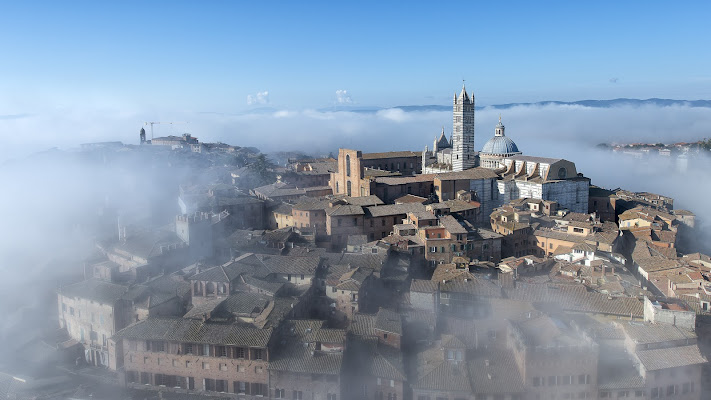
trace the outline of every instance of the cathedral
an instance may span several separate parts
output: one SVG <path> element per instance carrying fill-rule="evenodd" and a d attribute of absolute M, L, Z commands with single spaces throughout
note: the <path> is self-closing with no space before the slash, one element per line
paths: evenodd
<path fill-rule="evenodd" d="M 426 147 L 422 155 L 422 161 L 423 173 L 434 173 L 460 171 L 475 167 L 477 163 L 477 155 L 474 149 L 474 143 L 475 101 L 473 91 L 469 97 L 464 84 L 458 97 L 455 92 L 453 103 L 453 131 L 450 142 L 446 140 L 443 129 L 440 138 L 435 140 L 432 152 Z"/>
<path fill-rule="evenodd" d="M 465 170 L 479 166 L 491 169 L 505 168 L 503 160 L 510 157 L 521 154 L 514 142 L 504 134 L 505 127 L 501 122 L 501 116 L 495 128 L 495 135 L 484 146 L 481 153 L 477 153 L 474 149 L 475 132 L 474 128 L 475 116 L 475 104 L 474 93 L 468 94 L 464 85 L 459 96 L 455 93 L 453 101 L 453 131 L 450 141 L 446 136 L 443 127 L 439 138 L 435 138 L 432 150 L 426 147 L 422 154 L 422 173 L 441 173 Z"/>
<path fill-rule="evenodd" d="M 522 154 L 513 140 L 505 136 L 505 128 L 501 121 L 501 116 L 499 116 L 499 121 L 495 128 L 495 136 L 486 142 L 479 154 L 479 160 L 480 166 L 491 169 L 505 168 L 504 159 Z"/>

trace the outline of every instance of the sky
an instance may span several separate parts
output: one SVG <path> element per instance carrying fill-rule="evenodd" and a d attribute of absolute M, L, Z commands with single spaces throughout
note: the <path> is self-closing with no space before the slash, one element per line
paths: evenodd
<path fill-rule="evenodd" d="M 33 145 L 42 148 L 105 140 L 134 141 L 144 121 L 190 121 L 186 127 L 160 126 L 160 135 L 188 131 L 201 138 L 264 147 L 281 139 L 270 134 L 281 129 L 284 118 L 308 115 L 291 124 L 299 129 L 292 137 L 333 135 L 330 126 L 313 122 L 347 117 L 337 136 L 353 130 L 373 131 L 373 127 L 350 121 L 352 115 L 317 115 L 312 112 L 345 107 L 389 107 L 403 105 L 448 104 L 465 79 L 468 89 L 475 91 L 478 106 L 548 100 L 572 101 L 585 99 L 642 98 L 705 99 L 711 97 L 711 54 L 707 50 L 710 34 L 706 18 L 711 14 L 710 2 L 527 2 L 449 2 L 436 5 L 430 2 L 183 2 L 179 1 L 123 2 L 27 2 L 3 3 L 0 24 L 0 134 L 11 137 L 0 159 L 27 152 Z M 426 128 L 435 131 L 450 121 L 441 118 Z M 263 120 L 258 130 L 245 131 L 256 118 Z M 415 136 L 430 139 L 424 130 Z M 334 140 L 323 147 L 341 146 Z"/>

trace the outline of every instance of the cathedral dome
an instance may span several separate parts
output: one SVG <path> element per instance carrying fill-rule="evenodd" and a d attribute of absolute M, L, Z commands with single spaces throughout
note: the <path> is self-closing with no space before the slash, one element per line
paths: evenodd
<path fill-rule="evenodd" d="M 519 150 L 515 142 L 508 137 L 504 136 L 495 136 L 488 140 L 483 147 L 482 153 L 491 154 L 502 154 L 519 153 Z"/>

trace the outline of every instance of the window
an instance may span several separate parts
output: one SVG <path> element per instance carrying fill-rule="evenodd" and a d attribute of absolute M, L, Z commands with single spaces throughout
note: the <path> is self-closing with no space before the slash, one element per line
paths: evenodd
<path fill-rule="evenodd" d="M 337 400 L 337 395 L 335 394 L 328 393 L 327 396 L 327 400 Z"/>
<path fill-rule="evenodd" d="M 358 225 L 358 221 L 357 218 L 353 218 L 353 225 L 356 226 Z"/>
<path fill-rule="evenodd" d="M 394 380 L 390 380 L 389 385 L 391 386 L 389 387 L 394 387 Z"/>
<path fill-rule="evenodd" d="M 557 377 L 555 376 L 549 376 L 548 379 L 548 386 L 553 386 L 557 385 Z"/>
<path fill-rule="evenodd" d="M 275 398 L 285 398 L 285 390 L 283 389 L 275 389 Z"/>
<path fill-rule="evenodd" d="M 239 393 L 244 394 L 246 393 L 246 382 L 236 381 L 233 384 L 233 388 L 235 393 Z"/>
<path fill-rule="evenodd" d="M 202 365 L 202 369 L 205 370 L 209 370 L 210 368 L 210 364 L 206 362 L 203 362 Z"/>
<path fill-rule="evenodd" d="M 204 389 L 207 391 L 215 391 L 215 381 L 216 380 L 207 378 L 205 379 L 204 380 Z"/>
<path fill-rule="evenodd" d="M 187 354 L 193 354 L 193 344 L 191 343 L 186 343 L 188 344 L 184 344 L 184 353 Z"/>
<path fill-rule="evenodd" d="M 302 391 L 298 391 L 294 390 L 292 399 L 295 400 L 302 400 Z"/>
<path fill-rule="evenodd" d="M 337 226 L 339 226 L 340 228 L 342 221 L 341 223 L 341 219 L 339 217 L 337 220 Z"/>
<path fill-rule="evenodd" d="M 539 377 L 533 377 L 532 383 L 534 387 L 538 387 L 541 386 L 541 378 Z"/>
<path fill-rule="evenodd" d="M 652 388 L 651 391 L 651 398 L 659 398 L 659 388 Z"/>
<path fill-rule="evenodd" d="M 685 383 L 686 384 L 681 385 L 681 393 L 684 394 L 689 393 L 689 390 L 690 386 L 689 382 Z"/>
<path fill-rule="evenodd" d="M 676 394 L 677 390 L 677 389 L 676 385 L 668 385 L 667 388 L 666 395 L 668 396 L 672 396 Z"/>
<path fill-rule="evenodd" d="M 261 360 L 262 358 L 262 350 L 260 349 L 254 349 L 254 359 Z"/>
<path fill-rule="evenodd" d="M 250 386 L 252 386 L 252 395 L 260 396 L 264 396 L 268 394 L 267 385 L 258 383 L 254 383 Z"/>
<path fill-rule="evenodd" d="M 644 391 L 642 390 L 638 390 L 636 391 L 635 392 L 635 397 L 643 397 L 644 395 Z"/>
<path fill-rule="evenodd" d="M 350 155 L 346 155 L 346 176 L 350 177 L 351 175 L 351 174 Z"/>
<path fill-rule="evenodd" d="M 624 398 L 628 397 L 629 393 L 628 391 L 619 391 L 617 397 L 620 398 Z"/>
<path fill-rule="evenodd" d="M 379 376 L 377 379 L 377 385 L 381 385 L 382 383 L 381 379 Z"/>
<path fill-rule="evenodd" d="M 216 346 L 215 351 L 215 356 L 220 357 L 227 357 L 227 350 L 226 346 Z"/>
<path fill-rule="evenodd" d="M 602 398 L 606 398 L 610 397 L 610 393 L 604 391 L 599 393 L 601 399 Z"/>
<path fill-rule="evenodd" d="M 220 363 L 219 365 L 219 369 L 222 371 L 227 371 L 228 368 L 226 363 Z"/>
<path fill-rule="evenodd" d="M 241 359 L 245 358 L 245 349 L 241 347 L 238 347 L 234 349 L 235 358 L 241 358 Z"/>
<path fill-rule="evenodd" d="M 255 373 L 263 373 L 263 367 L 261 366 L 256 366 L 255 369 Z"/>
<path fill-rule="evenodd" d="M 202 353 L 201 355 L 208 356 L 210 356 L 210 346 L 208 344 L 204 344 L 203 346 Z"/>

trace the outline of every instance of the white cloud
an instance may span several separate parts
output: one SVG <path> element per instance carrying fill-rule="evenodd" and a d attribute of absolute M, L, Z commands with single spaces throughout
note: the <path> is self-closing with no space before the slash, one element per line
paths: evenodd
<path fill-rule="evenodd" d="M 269 102 L 269 92 L 265 90 L 266 91 L 258 92 L 253 95 L 251 94 L 247 95 L 247 104 L 250 105 L 261 105 L 268 104 Z"/>
<path fill-rule="evenodd" d="M 351 96 L 348 92 L 347 90 L 340 89 L 335 91 L 336 97 L 336 102 L 339 104 L 349 104 L 353 103 L 352 97 Z"/>

